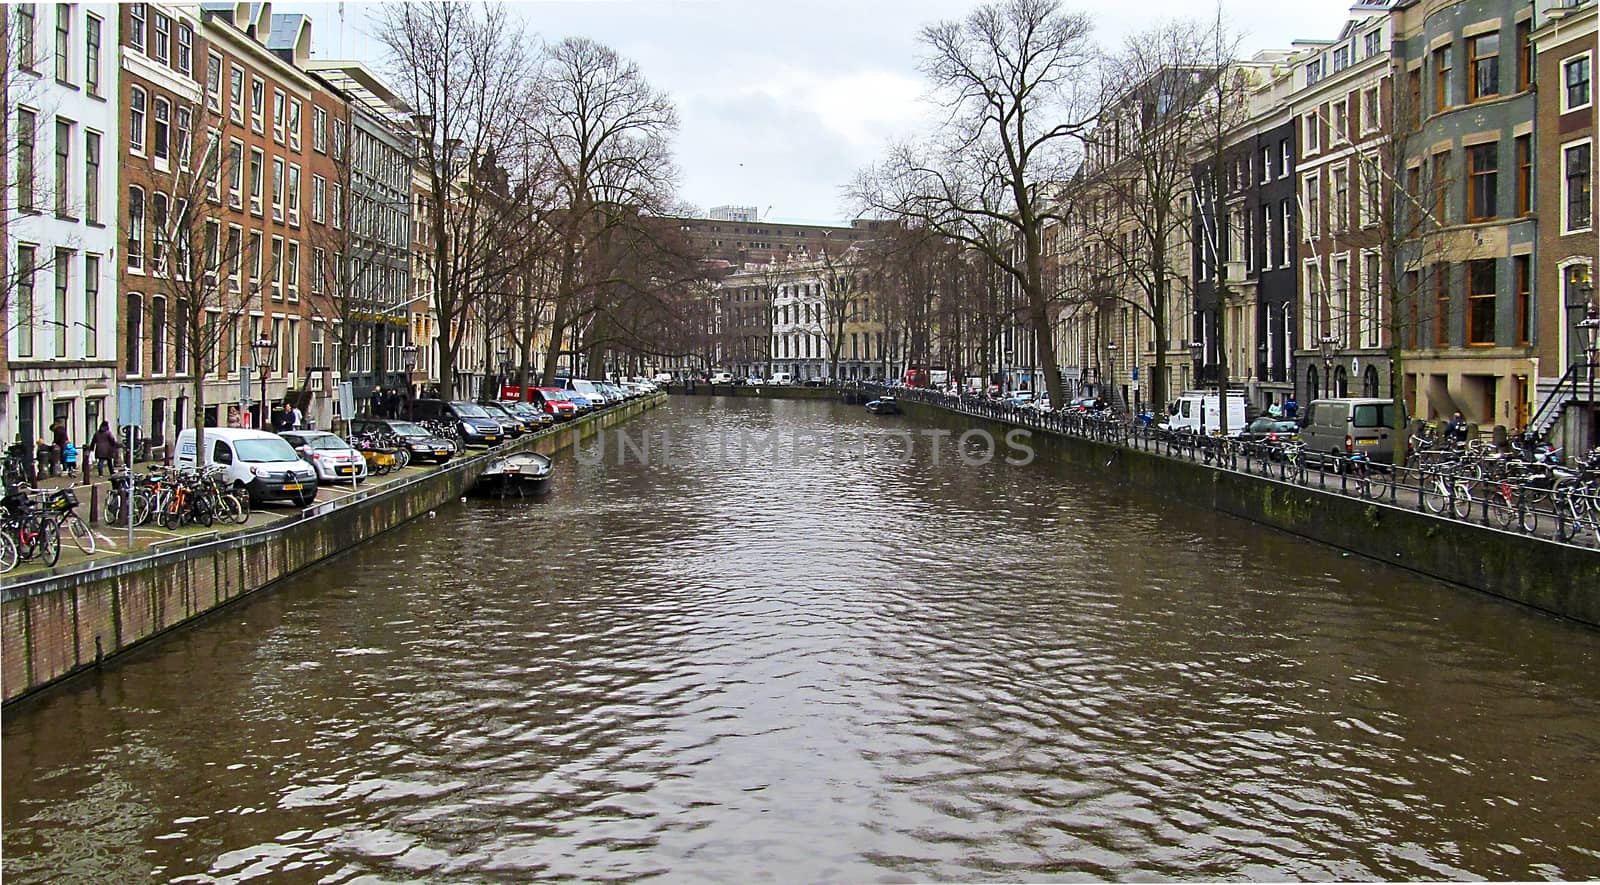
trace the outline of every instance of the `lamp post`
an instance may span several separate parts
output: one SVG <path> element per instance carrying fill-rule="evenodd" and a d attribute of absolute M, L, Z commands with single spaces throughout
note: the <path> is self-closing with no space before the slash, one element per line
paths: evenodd
<path fill-rule="evenodd" d="M 1115 380 L 1116 358 L 1118 346 L 1115 342 L 1108 342 L 1106 346 L 1108 353 L 1108 375 L 1107 386 L 1115 396 L 1116 391 Z"/>
<path fill-rule="evenodd" d="M 1334 395 L 1332 373 L 1333 357 L 1336 349 L 1337 339 L 1330 335 L 1325 335 L 1319 338 L 1319 350 L 1324 365 L 1323 382 L 1330 396 Z"/>
<path fill-rule="evenodd" d="M 267 399 L 267 373 L 274 361 L 278 345 L 263 333 L 250 346 L 254 362 L 261 380 L 260 415 L 258 427 L 265 429 L 270 411 Z"/>
<path fill-rule="evenodd" d="M 413 343 L 408 343 L 402 347 L 402 361 L 407 377 L 406 389 L 408 420 L 414 417 L 414 405 L 415 396 L 413 390 L 412 375 L 416 367 L 418 358 L 418 347 Z"/>
<path fill-rule="evenodd" d="M 1204 356 L 1204 343 L 1199 339 L 1188 342 L 1193 362 L 1193 378 L 1197 389 L 1203 389 L 1202 375 Z"/>

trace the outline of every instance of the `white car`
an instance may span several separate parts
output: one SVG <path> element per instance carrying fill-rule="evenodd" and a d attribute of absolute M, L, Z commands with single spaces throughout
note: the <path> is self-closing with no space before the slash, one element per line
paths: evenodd
<path fill-rule="evenodd" d="M 709 383 L 714 384 L 733 384 L 733 375 L 729 372 L 715 372 L 710 375 L 709 379 Z"/>
<path fill-rule="evenodd" d="M 320 482 L 338 482 L 361 481 L 368 477 L 365 457 L 340 437 L 325 431 L 286 431 L 279 435 L 295 449 L 302 459 L 316 470 Z"/>
<path fill-rule="evenodd" d="M 662 372 L 653 376 L 652 381 L 657 384 L 664 385 L 672 383 L 674 377 L 669 373 Z"/>

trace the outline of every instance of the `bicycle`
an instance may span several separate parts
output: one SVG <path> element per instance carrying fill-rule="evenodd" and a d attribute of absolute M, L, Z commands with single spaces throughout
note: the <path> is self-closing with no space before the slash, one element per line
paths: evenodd
<path fill-rule="evenodd" d="M 33 489 L 26 487 L 18 487 L 8 493 L 0 503 L 7 513 L 0 522 L 0 532 L 10 536 L 15 546 L 18 561 L 38 560 L 49 566 L 54 566 L 60 558 L 60 541 L 59 528 L 55 521 L 35 503 L 32 497 Z"/>
<path fill-rule="evenodd" d="M 1458 519 L 1465 519 L 1470 516 L 1472 503 L 1471 484 L 1465 474 L 1467 468 L 1459 462 L 1438 465 L 1419 481 L 1422 504 L 1430 512 L 1436 515 L 1443 515 L 1447 510 Z"/>
<path fill-rule="evenodd" d="M 58 533 L 64 528 L 75 545 L 83 554 L 93 556 L 97 551 L 97 540 L 87 523 L 77 512 L 78 500 L 73 488 L 69 487 L 55 492 L 46 500 L 45 509 L 55 519 Z"/>

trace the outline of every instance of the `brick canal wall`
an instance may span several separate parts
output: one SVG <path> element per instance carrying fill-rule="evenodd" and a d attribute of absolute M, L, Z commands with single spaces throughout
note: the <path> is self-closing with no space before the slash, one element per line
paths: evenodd
<path fill-rule="evenodd" d="M 518 450 L 552 454 L 664 402 L 664 395 L 656 395 L 525 438 L 496 450 L 454 460 L 446 466 L 399 485 L 374 490 L 366 497 L 244 534 L 227 536 L 207 543 L 106 564 L 64 575 L 44 575 L 7 586 L 0 593 L 0 679 L 6 704 L 48 686 L 378 536 L 466 494 L 492 459 Z"/>
<path fill-rule="evenodd" d="M 1041 459 L 1134 486 L 1160 500 L 1178 501 L 1215 510 L 1592 625 L 1600 625 L 1600 553 L 1539 538 L 1441 518 L 1395 506 L 1273 480 L 1074 436 L 1033 429 L 1030 443 Z M 901 400 L 902 412 L 915 421 L 960 432 L 977 427 L 1002 432 L 1013 425 L 924 403 Z"/>

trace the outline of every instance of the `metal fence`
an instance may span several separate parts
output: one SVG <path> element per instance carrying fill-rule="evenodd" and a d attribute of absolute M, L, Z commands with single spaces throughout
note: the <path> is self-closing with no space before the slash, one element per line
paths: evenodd
<path fill-rule="evenodd" d="M 1538 537 L 1551 542 L 1600 549 L 1600 484 L 1591 477 L 1496 477 L 1470 461 L 1415 467 L 1380 464 L 1362 458 L 1313 453 L 1281 444 L 1245 441 L 1169 431 L 1118 416 L 1042 411 L 970 396 L 956 396 L 933 390 L 861 386 L 860 390 L 928 404 L 944 409 L 1043 432 L 1066 435 L 1287 484 L 1369 500 L 1377 504 L 1410 510 L 1448 521 L 1461 522 Z"/>

